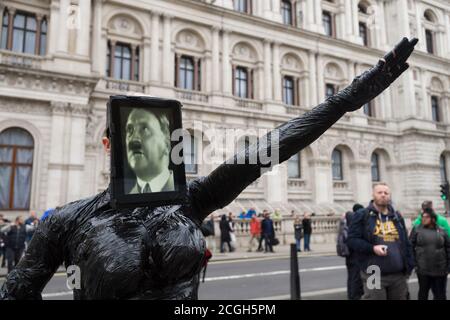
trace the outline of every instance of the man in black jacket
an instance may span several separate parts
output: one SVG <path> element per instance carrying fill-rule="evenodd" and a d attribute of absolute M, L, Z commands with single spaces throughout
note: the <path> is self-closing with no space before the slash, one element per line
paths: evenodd
<path fill-rule="evenodd" d="M 258 159 L 257 155 L 268 155 L 274 146 L 279 156 L 279 163 L 284 162 L 317 139 L 347 112 L 354 111 L 380 94 L 408 68 L 406 61 L 414 49 L 417 39 L 409 40 L 405 38 L 398 45 L 372 68 L 356 78 L 351 84 L 310 111 L 281 125 L 266 136 L 249 146 L 221 165 L 208 175 L 189 182 L 184 204 L 176 206 L 146 207 L 130 209 L 111 209 L 109 188 L 93 197 L 73 202 L 58 209 L 38 227 L 24 257 L 8 276 L 0 292 L 0 299 L 40 299 L 42 290 L 62 262 L 67 266 L 76 265 L 80 271 L 81 284 L 74 291 L 74 299 L 197 299 L 200 271 L 204 261 L 205 242 L 200 230 L 201 223 L 210 213 L 229 204 L 249 185 L 261 176 L 262 169 L 272 167 L 278 163 L 249 163 L 248 159 Z M 109 151 L 109 140 L 107 136 L 103 140 L 105 148 Z M 280 137 L 276 142 L 266 138 L 272 135 Z"/>
<path fill-rule="evenodd" d="M 400 214 L 390 205 L 390 189 L 385 183 L 378 183 L 373 188 L 373 199 L 367 208 L 358 210 L 352 218 L 347 241 L 348 247 L 356 253 L 361 270 L 361 275 L 364 286 L 364 294 L 363 299 L 376 300 L 406 300 L 408 295 L 407 279 L 413 270 L 414 264 L 412 248 L 408 236 L 404 221 Z"/>

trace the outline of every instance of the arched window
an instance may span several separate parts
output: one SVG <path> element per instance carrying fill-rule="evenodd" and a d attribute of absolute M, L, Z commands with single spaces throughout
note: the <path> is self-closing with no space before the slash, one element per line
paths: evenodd
<path fill-rule="evenodd" d="M 30 205 L 30 199 L 32 170 L 34 144 L 32 136 L 26 131 L 20 128 L 10 128 L 0 133 L 0 209 L 29 209 Z"/>
<path fill-rule="evenodd" d="M 8 44 L 8 40 L 9 20 L 9 15 L 7 9 L 5 9 L 3 13 L 2 26 L 1 36 L 0 43 L 0 48 L 3 49 L 7 49 Z"/>
<path fill-rule="evenodd" d="M 45 55 L 46 53 L 47 35 L 47 20 L 44 18 L 41 23 L 40 37 L 39 54 L 41 55 Z"/>
<path fill-rule="evenodd" d="M 333 180 L 343 180 L 342 152 L 338 149 L 334 149 L 332 153 L 332 174 Z"/>
<path fill-rule="evenodd" d="M 441 181 L 444 182 L 448 181 L 448 178 L 447 171 L 448 173 L 446 161 L 447 160 L 445 155 L 443 153 L 440 157 L 440 173 Z"/>
<path fill-rule="evenodd" d="M 373 153 L 371 157 L 371 172 L 372 180 L 373 182 L 377 182 L 380 181 L 380 172 L 379 161 L 379 157 L 377 153 Z"/>
<path fill-rule="evenodd" d="M 288 161 L 288 177 L 291 178 L 297 179 L 301 178 L 301 162 L 300 153 L 295 153 Z"/>
<path fill-rule="evenodd" d="M 194 135 L 190 134 L 188 137 L 184 137 L 183 141 L 184 143 L 183 147 L 183 151 L 185 167 L 185 172 L 188 173 L 193 174 L 197 174 L 198 170 L 197 157 L 197 144 Z"/>
<path fill-rule="evenodd" d="M 425 30 L 425 37 L 427 53 L 434 54 L 437 52 L 436 43 L 436 39 L 437 35 L 436 32 L 438 29 L 438 22 L 436 17 L 432 11 L 430 10 L 425 10 L 423 18 L 424 18 L 423 22 Z"/>

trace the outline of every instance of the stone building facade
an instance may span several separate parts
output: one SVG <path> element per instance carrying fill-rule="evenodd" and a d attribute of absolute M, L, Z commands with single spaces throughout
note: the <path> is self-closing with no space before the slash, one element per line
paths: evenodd
<path fill-rule="evenodd" d="M 202 163 L 202 151 L 211 142 L 201 131 L 212 129 L 270 129 L 309 110 L 370 66 L 404 36 L 420 38 L 418 48 L 410 59 L 410 68 L 390 89 L 360 110 L 346 115 L 317 141 L 280 166 L 275 173 L 263 176 L 245 190 L 237 200 L 222 210 L 235 212 L 253 206 L 258 210 L 279 208 L 284 212 L 343 213 L 355 202 L 368 203 L 373 182 L 385 181 L 391 185 L 395 205 L 404 212 L 415 212 L 423 199 L 432 199 L 439 210 L 444 206 L 439 197 L 439 184 L 450 175 L 450 3 L 446 0 L 294 0 L 290 1 L 272 0 L 35 0 L 23 1 L 1 0 L 0 8 L 0 173 L 0 212 L 11 216 L 31 210 L 40 211 L 97 193 L 107 187 L 109 160 L 101 146 L 107 99 L 114 94 L 144 94 L 179 99 L 183 104 L 183 126 L 192 132 L 192 141 L 185 153 L 200 164 L 189 166 L 188 179 L 210 173 L 218 163 Z"/>

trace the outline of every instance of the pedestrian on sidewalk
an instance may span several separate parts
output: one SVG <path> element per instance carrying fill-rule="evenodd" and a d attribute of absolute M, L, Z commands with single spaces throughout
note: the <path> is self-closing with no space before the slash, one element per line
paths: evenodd
<path fill-rule="evenodd" d="M 310 246 L 310 242 L 312 231 L 312 224 L 310 215 L 307 213 L 305 213 L 302 222 L 303 226 L 304 238 L 304 251 L 311 251 Z"/>
<path fill-rule="evenodd" d="M 272 242 L 275 237 L 275 233 L 273 221 L 270 217 L 270 215 L 267 211 L 261 224 L 261 229 L 263 240 L 264 238 L 265 253 L 269 252 L 273 253 L 274 252 L 272 244 Z"/>
<path fill-rule="evenodd" d="M 212 250 L 212 252 L 216 252 L 215 231 L 214 221 L 215 217 L 214 214 L 211 214 L 209 219 L 203 222 L 203 223 L 200 229 L 201 229 L 203 235 L 204 235 L 206 242 L 206 246 L 207 248 Z"/>
<path fill-rule="evenodd" d="M 281 226 L 282 217 L 281 210 L 278 208 L 274 210 L 273 216 L 274 228 L 276 231 L 279 230 L 280 230 Z"/>
<path fill-rule="evenodd" d="M 384 183 L 378 183 L 373 186 L 373 199 L 367 208 L 358 210 L 352 218 L 347 243 L 350 249 L 356 252 L 360 266 L 364 289 L 363 299 L 372 300 L 404 300 L 408 299 L 408 289 L 407 280 L 414 267 L 414 261 L 412 247 L 408 237 L 406 226 L 403 218 L 391 205 L 391 194 L 388 185 Z M 376 270 L 380 276 L 380 287 L 372 287 L 369 279 Z"/>
<path fill-rule="evenodd" d="M 22 256 L 25 248 L 25 244 L 27 233 L 34 231 L 37 222 L 35 222 L 31 225 L 25 225 L 24 221 L 21 215 L 15 218 L 15 224 L 10 224 L 3 226 L 0 230 L 0 232 L 5 234 L 5 240 L 6 256 L 8 269 L 8 273 L 16 266 Z"/>
<path fill-rule="evenodd" d="M 260 227 L 262 230 L 262 223 L 264 219 L 265 215 L 269 213 L 268 210 L 264 209 L 263 212 L 258 214 L 258 219 L 260 222 Z M 264 238 L 262 234 L 262 232 L 259 239 L 258 247 L 257 251 L 260 252 L 264 251 L 263 250 L 262 243 L 263 245 Z"/>
<path fill-rule="evenodd" d="M 301 240 L 303 237 L 303 225 L 301 220 L 299 216 L 298 215 L 295 219 L 294 224 L 294 236 L 295 236 L 297 252 L 301 252 Z"/>
<path fill-rule="evenodd" d="M 418 300 L 428 300 L 428 295 L 431 288 L 434 300 L 446 300 L 447 280 L 448 273 L 450 272 L 450 239 L 446 231 L 437 225 L 437 215 L 434 210 L 428 207 L 423 211 L 421 219 L 421 224 L 414 227 L 411 233 L 410 238 L 415 256 L 417 278 L 419 282 Z"/>
<path fill-rule="evenodd" d="M 437 226 L 438 226 L 445 230 L 449 236 L 450 238 L 450 226 L 445 216 L 439 214 L 435 212 L 437 221 L 436 219 Z M 421 210 L 417 219 L 413 222 L 413 226 L 419 226 L 421 223 L 422 218 L 422 214 L 426 208 L 431 208 L 434 212 L 432 201 L 428 200 L 427 200 L 423 202 L 421 206 Z"/>
<path fill-rule="evenodd" d="M 253 242 L 256 238 L 256 241 L 258 244 L 261 236 L 261 222 L 257 217 L 256 212 L 255 212 L 252 217 L 250 223 L 250 238 L 248 252 L 252 252 L 253 246 Z"/>
<path fill-rule="evenodd" d="M 355 213 L 351 211 L 349 211 L 344 214 L 343 218 L 340 223 L 337 240 L 337 254 L 340 256 L 345 258 L 347 273 L 347 296 L 349 300 L 360 300 L 363 294 L 363 284 L 361 279 L 360 270 L 355 253 L 347 246 L 348 232 L 349 227 L 352 218 Z M 358 210 L 357 204 L 353 208 L 354 210 Z"/>
<path fill-rule="evenodd" d="M 234 220 L 234 216 L 232 212 L 229 212 L 228 216 L 228 220 L 230 227 L 230 243 L 234 251 L 237 247 L 237 241 L 235 233 L 235 230 L 236 224 Z M 242 228 L 243 228 L 242 224 L 241 227 Z"/>
<path fill-rule="evenodd" d="M 222 215 L 221 220 L 219 225 L 220 227 L 221 235 L 220 252 L 223 253 L 225 252 L 225 244 L 227 244 L 229 249 L 229 253 L 234 251 L 234 249 L 231 244 L 231 236 L 230 238 L 231 229 L 230 224 L 228 220 L 226 215 Z"/>

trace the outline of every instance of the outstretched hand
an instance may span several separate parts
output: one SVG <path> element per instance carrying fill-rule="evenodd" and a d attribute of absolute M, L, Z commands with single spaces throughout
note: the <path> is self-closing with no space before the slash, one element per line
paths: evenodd
<path fill-rule="evenodd" d="M 405 37 L 395 46 L 393 50 L 387 53 L 383 58 L 379 60 L 377 64 L 353 80 L 352 84 L 339 92 L 334 98 L 346 100 L 345 107 L 346 111 L 354 111 L 370 101 L 380 94 L 394 82 L 403 72 L 409 68 L 407 61 L 419 39 L 415 38 L 409 40 Z"/>

